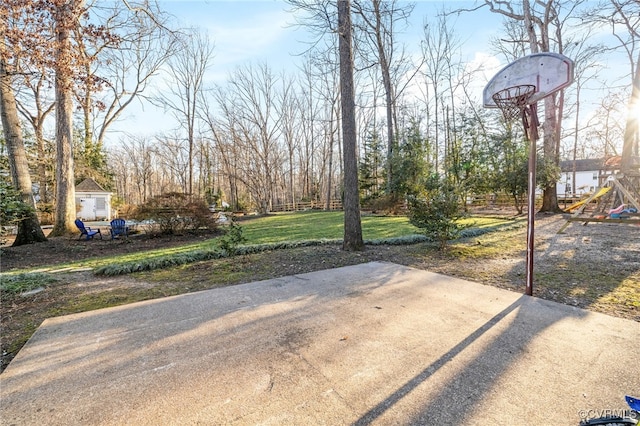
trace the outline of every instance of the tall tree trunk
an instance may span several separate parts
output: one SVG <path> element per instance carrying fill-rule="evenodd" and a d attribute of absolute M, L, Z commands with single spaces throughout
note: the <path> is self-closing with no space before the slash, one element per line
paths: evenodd
<path fill-rule="evenodd" d="M 559 136 L 558 127 L 559 123 L 558 116 L 558 109 L 556 105 L 557 93 L 544 98 L 545 108 L 545 120 L 543 124 L 543 130 L 544 134 L 543 147 L 544 159 L 545 165 L 557 166 L 559 163 Z M 547 182 L 543 188 L 543 198 L 540 210 L 542 212 L 561 213 L 562 211 L 558 205 L 557 192 L 557 179 L 552 182 Z"/>
<path fill-rule="evenodd" d="M 193 170 L 194 142 L 193 117 L 191 117 L 188 132 L 188 142 L 189 146 L 188 151 L 188 186 L 187 191 L 190 197 L 194 197 L 193 188 L 193 177 L 194 175 Z"/>
<path fill-rule="evenodd" d="M 3 129 L 8 153 L 10 170 L 14 187 L 18 190 L 22 201 L 33 208 L 31 214 L 19 222 L 17 234 L 13 246 L 17 246 L 32 243 L 46 241 L 35 211 L 35 204 L 32 193 L 32 184 L 29 172 L 27 158 L 22 136 L 14 94 L 11 85 L 11 78 L 7 71 L 5 61 L 0 58 L 0 110 Z M 3 39 L 0 49 L 4 49 L 4 41 Z"/>
<path fill-rule="evenodd" d="M 628 114 L 624 137 L 624 141 L 621 159 L 621 171 L 626 174 L 633 171 L 634 167 L 637 169 L 637 164 L 634 166 L 633 156 L 637 154 L 637 147 L 639 135 L 639 124 L 638 111 L 640 111 L 640 52 L 635 66 L 635 70 L 632 87 L 632 91 L 628 106 Z M 636 151 L 634 153 L 634 146 Z"/>
<path fill-rule="evenodd" d="M 56 59 L 55 93 L 56 99 L 56 196 L 55 223 L 51 235 L 56 236 L 68 235 L 76 232 L 74 223 L 76 216 L 75 193 L 72 129 L 73 100 L 72 87 L 72 50 L 70 25 L 77 20 L 74 14 L 74 1 L 72 0 L 58 7 L 55 19 L 56 33 L 56 38 L 58 45 L 58 51 Z"/>
<path fill-rule="evenodd" d="M 35 134 L 37 150 L 37 169 L 36 175 L 39 183 L 39 187 L 38 191 L 41 203 L 49 203 L 50 200 L 48 190 L 49 186 L 47 176 L 47 163 L 44 137 L 42 123 L 39 123 L 35 128 Z"/>
<path fill-rule="evenodd" d="M 92 121 L 91 117 L 92 111 L 92 96 L 93 96 L 91 84 L 89 76 L 92 75 L 89 63 L 85 63 L 85 73 L 87 77 L 87 81 L 85 81 L 85 89 L 84 96 L 82 100 L 83 118 L 83 145 L 82 150 L 84 153 L 84 165 L 86 169 L 85 173 L 95 166 L 95 153 L 93 145 L 93 140 Z M 95 176 L 91 176 L 90 177 L 95 178 Z"/>
<path fill-rule="evenodd" d="M 333 121 L 330 121 L 329 126 L 329 138 L 328 161 L 328 166 L 326 194 L 325 208 L 326 212 L 330 210 L 331 200 L 332 185 L 333 165 L 334 136 Z M 333 105 L 331 109 L 333 114 Z"/>
<path fill-rule="evenodd" d="M 543 130 L 544 134 L 543 143 L 543 151 L 545 165 L 550 163 L 554 166 L 559 165 L 559 127 L 561 122 L 560 118 L 562 110 L 556 105 L 557 94 L 545 98 L 545 120 L 543 124 Z M 523 0 L 523 7 L 525 19 L 525 23 L 530 40 L 531 53 L 545 52 L 549 51 L 548 28 L 550 22 L 545 19 L 545 29 L 541 29 L 540 40 L 537 39 L 529 1 Z M 557 213 L 562 212 L 558 204 L 557 195 L 557 185 L 555 181 L 553 182 L 547 182 L 543 190 L 543 198 L 540 212 L 552 212 Z"/>
<path fill-rule="evenodd" d="M 289 151 L 289 195 L 293 209 L 296 210 L 296 198 L 295 194 L 296 190 L 295 182 L 294 163 L 294 150 L 290 148 Z"/>
<path fill-rule="evenodd" d="M 353 75 L 353 64 L 351 26 L 350 7 L 350 0 L 338 0 L 337 4 L 338 12 L 338 24 L 340 71 L 341 103 L 343 142 L 344 180 L 344 233 L 343 250 L 352 251 L 362 250 L 364 246 L 361 227 L 357 161 L 357 138 L 355 112 L 355 101 Z"/>
<path fill-rule="evenodd" d="M 389 59 L 385 51 L 385 43 L 383 39 L 382 28 L 382 17 L 380 9 L 381 4 L 381 0 L 372 0 L 375 17 L 375 32 L 378 57 L 385 95 L 385 100 L 388 147 L 387 150 L 387 193 L 392 195 L 394 186 L 393 182 L 395 177 L 393 167 L 393 159 L 396 149 L 396 136 L 394 132 L 395 126 L 394 115 L 394 99 L 393 88 L 391 79 Z"/>

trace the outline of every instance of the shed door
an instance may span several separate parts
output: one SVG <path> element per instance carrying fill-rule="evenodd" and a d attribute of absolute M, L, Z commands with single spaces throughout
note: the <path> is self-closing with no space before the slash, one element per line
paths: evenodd
<path fill-rule="evenodd" d="M 77 216 L 84 220 L 96 220 L 96 198 L 81 198 L 80 200 L 81 208 L 79 212 Z"/>

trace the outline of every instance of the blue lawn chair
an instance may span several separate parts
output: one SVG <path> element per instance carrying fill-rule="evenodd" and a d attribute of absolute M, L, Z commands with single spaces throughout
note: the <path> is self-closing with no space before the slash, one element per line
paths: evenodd
<path fill-rule="evenodd" d="M 125 220 L 120 218 L 114 219 L 110 222 L 110 232 L 112 240 L 119 235 L 124 235 L 122 236 L 128 237 L 129 228 L 126 224 Z"/>
<path fill-rule="evenodd" d="M 86 234 L 86 240 L 93 239 L 93 238 L 96 234 L 100 234 L 100 239 L 102 239 L 102 235 L 100 229 L 93 230 L 89 227 L 86 227 L 82 221 L 83 220 L 77 219 L 76 218 L 75 223 L 75 224 L 80 231 L 81 233 L 79 237 L 80 240 L 84 234 L 85 236 Z"/>

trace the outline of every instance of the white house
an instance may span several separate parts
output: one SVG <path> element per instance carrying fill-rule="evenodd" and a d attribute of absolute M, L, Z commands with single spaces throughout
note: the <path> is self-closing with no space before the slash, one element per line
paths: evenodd
<path fill-rule="evenodd" d="M 91 178 L 87 178 L 76 186 L 75 190 L 76 212 L 76 217 L 85 220 L 105 220 L 110 221 L 112 217 L 111 212 L 111 192 L 105 190 Z"/>
<path fill-rule="evenodd" d="M 602 158 L 598 159 L 587 159 L 560 161 L 561 175 L 557 185 L 557 193 L 559 197 L 582 196 L 588 193 L 592 193 L 604 183 L 609 175 L 618 170 L 620 157 L 613 157 L 606 161 Z"/>

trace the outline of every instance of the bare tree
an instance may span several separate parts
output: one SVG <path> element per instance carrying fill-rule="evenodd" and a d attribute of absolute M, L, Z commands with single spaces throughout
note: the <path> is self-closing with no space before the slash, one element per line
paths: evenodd
<path fill-rule="evenodd" d="M 360 219 L 360 209 L 357 162 L 357 135 L 355 109 L 354 70 L 351 10 L 351 0 L 337 0 L 337 8 L 333 8 L 330 3 L 322 0 L 311 1 L 299 0 L 286 0 L 298 11 L 303 11 L 304 15 L 297 15 L 301 23 L 315 36 L 315 40 L 311 41 L 312 46 L 318 46 L 327 34 L 337 33 L 340 69 L 341 112 L 342 124 L 344 212 L 345 210 L 343 250 L 361 250 L 363 246 L 362 233 Z"/>
<path fill-rule="evenodd" d="M 319 101 L 318 97 L 314 95 L 317 87 L 315 84 L 316 80 L 314 69 L 314 55 L 310 53 L 307 56 L 302 69 L 303 77 L 301 80 L 301 117 L 302 145 L 299 149 L 299 158 L 301 173 L 301 198 L 313 199 L 317 199 L 317 191 L 315 191 L 315 175 L 316 135 L 316 125 L 318 121 L 319 109 L 318 105 Z"/>
<path fill-rule="evenodd" d="M 220 151 L 226 173 L 236 201 L 240 182 L 246 187 L 259 212 L 267 213 L 278 198 L 278 181 L 281 177 L 280 172 L 286 162 L 287 155 L 283 152 L 280 140 L 284 127 L 283 106 L 278 103 L 284 99 L 279 87 L 279 80 L 265 63 L 258 66 L 249 65 L 237 68 L 229 77 L 227 91 L 218 86 L 212 93 L 217 112 L 210 105 L 204 115 L 209 128 Z"/>
<path fill-rule="evenodd" d="M 445 155 L 446 128 L 445 124 L 446 120 L 447 100 L 447 89 L 450 105 L 453 105 L 453 84 L 456 70 L 453 63 L 453 56 L 459 46 L 455 38 L 453 30 L 449 25 L 448 16 L 441 13 L 435 26 L 427 21 L 423 24 L 424 38 L 422 42 L 422 50 L 425 82 L 427 86 L 425 93 L 430 93 L 433 100 L 433 107 L 431 109 L 427 98 L 427 127 L 433 129 L 434 157 L 435 170 L 439 172 L 441 168 L 440 157 L 440 149 Z M 444 135 L 440 131 L 444 129 Z"/>
<path fill-rule="evenodd" d="M 119 193 L 129 204 L 140 204 L 145 202 L 154 195 L 153 188 L 153 177 L 157 174 L 155 168 L 163 168 L 164 164 L 159 164 L 158 158 L 155 154 L 155 147 L 150 138 L 129 136 L 126 140 L 122 140 L 119 149 L 115 151 L 125 154 L 114 159 L 114 164 L 122 164 L 116 180 L 121 185 L 128 182 L 128 185 L 118 187 Z"/>
<path fill-rule="evenodd" d="M 81 84 L 75 92 L 84 117 L 85 146 L 95 144 L 98 150 L 103 146 L 105 134 L 134 100 L 143 97 L 152 79 L 176 49 L 177 37 L 166 30 L 167 17 L 158 9 L 149 4 L 145 5 L 145 13 L 133 11 L 123 3 L 116 2 L 108 6 L 97 3 L 92 5 L 91 11 L 95 19 L 105 23 L 108 27 L 110 37 L 81 39 L 79 45 L 85 57 L 94 59 L 86 63 Z"/>
<path fill-rule="evenodd" d="M 296 195 L 297 191 L 296 178 L 296 168 L 295 155 L 298 150 L 300 141 L 300 133 L 299 119 L 301 107 L 300 100 L 295 90 L 293 80 L 289 79 L 284 74 L 281 79 L 282 84 L 282 88 L 278 102 L 278 107 L 281 118 L 281 131 L 287 151 L 287 160 L 288 200 L 295 206 L 297 199 Z"/>
<path fill-rule="evenodd" d="M 41 63 L 34 63 L 29 66 L 30 69 L 37 68 L 36 72 L 25 70 L 21 75 L 21 81 L 23 88 L 16 95 L 16 101 L 18 110 L 22 116 L 32 127 L 36 143 L 37 161 L 34 180 L 38 186 L 39 201 L 43 203 L 49 203 L 52 197 L 50 192 L 53 188 L 53 174 L 55 169 L 53 165 L 55 161 L 54 154 L 53 142 L 44 137 L 45 122 L 54 110 L 55 103 L 47 89 L 52 82 L 49 70 Z"/>
<path fill-rule="evenodd" d="M 128 136 L 120 141 L 118 149 L 110 150 L 109 155 L 111 170 L 115 177 L 117 193 L 126 204 L 141 204 L 153 197 L 168 192 L 184 192 L 188 184 L 188 150 L 186 140 L 177 132 L 176 134 L 162 134 L 153 138 L 145 136 Z"/>
<path fill-rule="evenodd" d="M 325 171 L 326 178 L 325 193 L 325 209 L 329 211 L 331 201 L 334 197 L 331 196 L 334 189 L 333 180 L 334 172 L 334 146 L 340 147 L 341 138 L 339 128 L 341 123 L 338 85 L 339 87 L 338 77 L 335 72 L 324 74 L 322 87 L 325 93 L 324 97 L 325 113 L 324 121 L 325 125 L 325 147 L 323 156 L 326 161 L 326 167 L 321 168 Z M 342 158 L 338 158 L 336 163 L 340 164 Z"/>
<path fill-rule="evenodd" d="M 578 158 L 578 152 L 579 142 L 584 139 L 583 134 L 586 129 L 581 128 L 583 93 L 586 84 L 590 81 L 597 78 L 601 67 L 598 62 L 599 57 L 603 51 L 603 47 L 599 45 L 591 45 L 588 41 L 591 37 L 592 30 L 583 30 L 579 37 L 568 43 L 569 48 L 567 53 L 573 57 L 575 62 L 574 77 L 574 83 L 570 91 L 575 94 L 575 101 L 571 107 L 567 108 L 567 112 L 572 112 L 574 116 L 573 142 L 573 146 L 571 150 L 571 158 L 573 162 L 572 183 L 571 190 L 574 195 L 576 190 L 575 184 L 576 180 L 576 161 Z"/>
<path fill-rule="evenodd" d="M 619 40 L 620 46 L 626 53 L 629 61 L 631 81 L 631 92 L 628 104 L 628 110 L 627 121 L 624 136 L 624 143 L 621 155 L 621 171 L 628 173 L 636 172 L 640 166 L 640 158 L 633 158 L 640 156 L 639 150 L 640 140 L 640 16 L 640 3 L 636 0 L 610 0 L 613 12 L 609 22 L 611 23 L 614 36 Z M 619 33 L 617 27 L 622 27 L 626 31 Z"/>
<path fill-rule="evenodd" d="M 232 107 L 230 102 L 227 97 L 227 92 L 220 87 L 217 87 L 211 91 L 211 96 L 205 97 L 202 109 L 200 115 L 206 127 L 215 148 L 220 157 L 221 167 L 221 173 L 227 179 L 228 195 L 228 199 L 231 207 L 235 210 L 239 210 L 238 183 L 238 178 L 235 172 L 236 159 L 232 134 L 234 131 L 234 115 L 228 108 Z M 220 110 L 216 113 L 212 104 L 220 105 Z"/>
<path fill-rule="evenodd" d="M 315 199 L 320 200 L 324 194 L 325 209 L 329 209 L 331 200 L 335 197 L 335 182 L 340 180 L 335 178 L 336 172 L 339 178 L 342 174 L 340 148 L 341 139 L 339 129 L 341 120 L 339 102 L 340 97 L 339 84 L 338 53 L 336 48 L 332 49 L 327 48 L 314 52 L 313 58 L 310 62 L 310 68 L 305 70 L 308 78 L 312 78 L 314 83 L 310 87 L 310 94 L 316 101 L 310 105 L 310 116 L 316 119 L 308 125 L 312 128 L 312 145 L 316 148 L 323 148 L 316 150 L 319 156 L 318 160 L 312 157 L 311 161 L 318 165 L 317 172 L 317 189 Z M 337 148 L 339 152 L 335 160 L 335 152 Z M 327 42 L 335 44 L 334 39 Z M 320 131 L 317 135 L 315 131 Z"/>
<path fill-rule="evenodd" d="M 108 162 L 110 171 L 114 179 L 114 190 L 117 197 L 115 204 L 124 204 L 131 203 L 132 197 L 131 192 L 132 182 L 132 175 L 127 155 L 124 150 L 119 148 L 112 150 L 107 150 Z M 111 206 L 114 206 L 113 201 Z"/>
<path fill-rule="evenodd" d="M 211 65 L 214 47 L 206 34 L 197 30 L 192 30 L 186 37 L 182 38 L 177 46 L 178 50 L 175 55 L 169 61 L 168 71 L 170 78 L 169 85 L 156 100 L 160 104 L 166 109 L 172 112 L 187 134 L 186 138 L 188 142 L 188 184 L 185 189 L 189 194 L 193 194 L 194 169 L 193 171 L 196 137 L 198 110 L 201 106 L 205 75 Z"/>
<path fill-rule="evenodd" d="M 202 135 L 198 139 L 197 143 L 198 163 L 198 177 L 199 175 L 197 193 L 199 194 L 203 194 L 208 203 L 211 204 L 215 201 L 217 197 L 215 184 L 216 186 L 218 163 L 218 155 L 214 145 L 209 137 L 207 138 Z"/>
<path fill-rule="evenodd" d="M 499 0 L 485 0 L 484 2 L 492 12 L 501 14 L 510 19 L 521 22 L 526 31 L 527 38 L 519 41 L 528 45 L 529 53 L 547 52 L 553 50 L 563 54 L 565 46 L 563 39 L 563 27 L 567 19 L 571 18 L 575 10 L 583 1 L 582 0 L 569 2 L 560 0 L 536 0 L 532 3 L 528 0 L 523 0 L 520 4 Z M 544 99 L 545 113 L 543 125 L 543 146 L 544 160 L 548 167 L 557 167 L 559 162 L 561 124 L 564 105 L 564 91 L 550 95 Z M 543 203 L 540 211 L 547 212 L 561 212 L 558 204 L 556 186 L 557 179 L 554 174 L 549 173 L 550 179 L 543 183 Z M 566 11 L 562 9 L 565 5 L 569 7 Z"/>
<path fill-rule="evenodd" d="M 190 141 L 186 139 L 177 131 L 174 133 L 164 134 L 156 136 L 155 151 L 158 157 L 155 161 L 160 161 L 166 174 L 169 176 L 169 189 L 166 184 L 163 191 L 179 191 L 183 193 L 189 193 L 192 186 L 191 180 L 193 176 L 193 150 Z"/>
<path fill-rule="evenodd" d="M 317 87 L 314 69 L 314 55 L 309 52 L 305 57 L 301 69 L 302 75 L 299 80 L 300 92 L 300 120 L 301 142 L 298 149 L 298 158 L 300 174 L 299 182 L 300 198 L 309 200 L 316 199 L 317 194 L 314 192 L 315 172 L 316 166 L 315 162 L 316 144 L 316 125 L 319 119 L 319 101 L 318 97 L 314 95 L 314 91 Z"/>
<path fill-rule="evenodd" d="M 238 116 L 236 122 L 238 131 L 252 156 L 253 173 L 258 172 L 252 178 L 251 186 L 258 202 L 259 212 L 266 212 L 270 210 L 274 195 L 275 183 L 274 171 L 278 170 L 277 166 L 281 159 L 278 141 L 280 133 L 282 117 L 276 109 L 278 79 L 266 64 L 262 64 L 255 68 L 251 66 L 237 69 L 233 74 L 230 83 L 236 100 L 235 111 Z"/>
<path fill-rule="evenodd" d="M 595 110 L 592 117 L 587 124 L 587 131 L 583 143 L 578 147 L 581 151 L 580 158 L 588 158 L 594 156 L 609 158 L 615 156 L 620 156 L 622 151 L 619 142 L 624 141 L 624 137 L 626 126 L 626 121 L 620 118 L 624 117 L 623 110 L 627 100 L 627 92 L 623 90 L 618 89 L 607 91 L 601 99 L 600 103 Z"/>
<path fill-rule="evenodd" d="M 398 89 L 395 83 L 398 77 L 405 69 L 406 58 L 403 50 L 396 41 L 396 30 L 398 25 L 402 31 L 402 25 L 406 26 L 408 18 L 413 10 L 413 4 L 407 4 L 400 6 L 398 1 L 366 0 L 368 1 L 354 1 L 353 8 L 356 15 L 362 23 L 359 27 L 364 38 L 371 46 L 372 51 L 375 52 L 375 61 L 379 66 L 385 97 L 387 137 L 387 192 L 391 193 L 394 176 L 392 164 L 392 160 L 397 142 L 398 125 L 396 100 L 398 95 Z"/>

